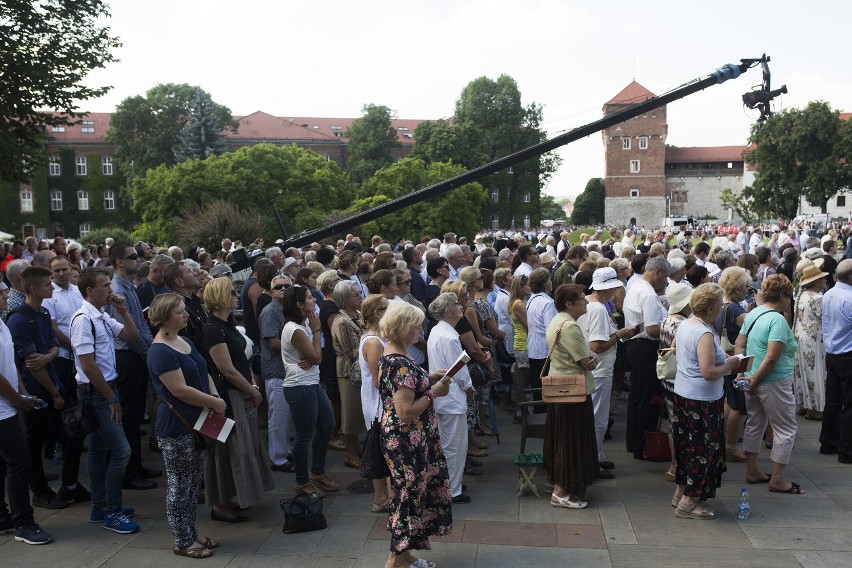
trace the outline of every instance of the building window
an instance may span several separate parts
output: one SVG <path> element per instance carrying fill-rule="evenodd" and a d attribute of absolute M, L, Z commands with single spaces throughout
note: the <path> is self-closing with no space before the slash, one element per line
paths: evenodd
<path fill-rule="evenodd" d="M 94 133 L 95 131 L 94 127 L 82 127 L 81 130 L 82 133 Z"/>
<path fill-rule="evenodd" d="M 86 235 L 92 231 L 92 227 L 90 223 L 81 223 L 79 227 L 79 236 L 82 237 L 86 236 Z"/>
<path fill-rule="evenodd" d="M 102 175 L 107 176 L 113 176 L 113 161 L 111 156 L 102 156 Z"/>
<path fill-rule="evenodd" d="M 638 198 L 639 196 L 639 189 L 637 188 L 631 188 L 629 191 L 629 197 L 634 198 Z"/>
<path fill-rule="evenodd" d="M 499 216 L 495 214 L 495 215 L 492 216 L 492 229 L 494 230 L 498 230 L 499 228 Z"/>
<path fill-rule="evenodd" d="M 34 211 L 33 198 L 33 192 L 30 190 L 21 190 L 20 193 L 20 205 L 22 213 L 30 213 Z"/>
<path fill-rule="evenodd" d="M 630 150 L 631 148 L 631 139 L 628 137 L 623 137 L 622 139 L 623 149 L 626 150 Z"/>
<path fill-rule="evenodd" d="M 104 193 L 104 210 L 115 210 L 116 199 L 115 198 L 115 191 L 111 190 L 105 190 Z"/>
<path fill-rule="evenodd" d="M 643 136 L 639 137 L 639 149 L 642 150 L 646 150 L 648 147 L 648 137 L 646 136 Z"/>
<path fill-rule="evenodd" d="M 63 224 L 59 223 L 54 223 L 52 227 L 53 234 L 54 238 L 56 237 L 60 237 L 64 236 L 64 228 Z"/>
<path fill-rule="evenodd" d="M 32 236 L 36 236 L 36 228 L 34 225 L 27 223 L 22 226 L 22 232 L 25 239 Z"/>
<path fill-rule="evenodd" d="M 531 219 L 529 214 L 525 214 L 524 217 L 524 228 L 529 228 L 531 225 Z"/>
<path fill-rule="evenodd" d="M 78 203 L 78 209 L 82 211 L 89 210 L 89 191 L 77 191 Z"/>
<path fill-rule="evenodd" d="M 76 168 L 76 174 L 79 176 L 87 176 L 87 158 L 84 156 L 79 156 L 75 158 Z"/>
<path fill-rule="evenodd" d="M 499 202 L 499 190 L 495 189 L 494 188 L 491 192 L 491 199 L 495 204 Z"/>
<path fill-rule="evenodd" d="M 57 132 L 62 133 L 60 132 L 65 132 L 65 127 L 63 126 L 53 126 L 51 129 L 52 132 L 57 133 Z"/>
<path fill-rule="evenodd" d="M 50 195 L 51 199 L 51 211 L 63 211 L 63 201 L 62 192 L 58 190 L 53 190 Z"/>
<path fill-rule="evenodd" d="M 640 171 L 640 161 L 638 160 L 631 160 L 630 163 L 630 172 L 633 173 L 639 173 Z"/>
<path fill-rule="evenodd" d="M 839 207 L 845 207 L 846 205 L 846 196 L 840 195 L 841 196 L 837 196 L 836 202 L 836 206 Z"/>
<path fill-rule="evenodd" d="M 727 164 L 727 168 L 729 169 L 733 169 L 733 164 L 732 162 L 728 162 Z"/>
<path fill-rule="evenodd" d="M 60 161 L 59 156 L 54 154 L 49 156 L 48 163 L 48 176 L 61 176 L 61 165 Z"/>
<path fill-rule="evenodd" d="M 531 201 L 531 193 L 529 192 L 525 192 L 523 199 L 523 202 L 526 203 L 530 203 Z"/>

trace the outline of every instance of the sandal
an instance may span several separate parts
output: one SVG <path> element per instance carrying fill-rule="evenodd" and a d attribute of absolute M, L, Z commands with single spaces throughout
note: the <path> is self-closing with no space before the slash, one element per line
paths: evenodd
<path fill-rule="evenodd" d="M 177 546 L 173 546 L 173 554 L 180 556 L 197 559 L 204 559 L 213 556 L 213 550 L 209 548 L 205 547 L 194 549 L 196 548 L 180 548 Z"/>
<path fill-rule="evenodd" d="M 679 503 L 677 507 L 676 506 L 675 515 L 679 518 L 683 518 L 701 520 L 710 520 L 715 518 L 715 514 L 711 511 L 697 502 L 694 502 L 689 509 L 682 509 Z"/>
<path fill-rule="evenodd" d="M 668 471 L 666 471 L 664 475 L 665 476 L 665 480 L 669 482 L 675 482 L 675 474 L 672 473 Z"/>
<path fill-rule="evenodd" d="M 677 508 L 680 501 L 683 495 L 679 495 L 675 494 L 672 498 L 672 499 L 671 503 L 672 507 Z"/>
<path fill-rule="evenodd" d="M 559 508 L 582 509 L 586 508 L 589 502 L 579 499 L 576 501 L 571 501 L 570 496 L 560 497 L 553 493 L 550 502 L 551 506 Z"/>
<path fill-rule="evenodd" d="M 388 512 L 390 501 L 390 497 L 382 503 L 373 503 L 371 507 L 371 512 L 376 513 Z"/>
<path fill-rule="evenodd" d="M 469 449 L 467 452 L 467 456 L 470 457 L 484 457 L 488 456 L 488 452 L 489 451 L 480 449 L 481 450 L 475 450 Z"/>
<path fill-rule="evenodd" d="M 763 479 L 754 481 L 747 479 L 746 480 L 748 484 L 759 484 L 768 483 L 771 479 L 771 474 L 766 474 L 766 477 Z"/>
<path fill-rule="evenodd" d="M 772 492 L 789 494 L 800 495 L 805 493 L 805 491 L 801 489 L 800 485 L 794 482 L 791 482 L 791 486 L 786 490 L 782 490 L 776 489 L 770 486 L 769 487 L 769 491 Z"/>
<path fill-rule="evenodd" d="M 294 481 L 293 486 L 297 493 L 298 494 L 304 494 L 309 496 L 316 495 L 321 497 L 325 495 L 325 491 L 310 481 L 304 484 L 300 484 Z"/>
<path fill-rule="evenodd" d="M 328 447 L 333 450 L 344 451 L 346 450 L 346 446 L 344 441 L 338 438 L 339 439 L 332 440 L 328 442 Z"/>
<path fill-rule="evenodd" d="M 362 466 L 361 460 L 357 458 L 345 457 L 344 461 L 344 465 L 351 468 L 355 469 L 360 470 Z"/>
<path fill-rule="evenodd" d="M 726 461 L 731 462 L 746 462 L 746 457 L 745 452 L 738 450 L 727 450 L 726 453 Z"/>
<path fill-rule="evenodd" d="M 213 550 L 220 546 L 219 542 L 208 537 L 197 537 L 196 540 L 197 543 L 202 545 L 205 548 Z M 198 540 L 202 538 L 205 540 Z"/>
<path fill-rule="evenodd" d="M 480 440 L 475 443 L 474 446 L 481 450 L 485 450 L 489 449 L 489 448 L 488 444 Z"/>

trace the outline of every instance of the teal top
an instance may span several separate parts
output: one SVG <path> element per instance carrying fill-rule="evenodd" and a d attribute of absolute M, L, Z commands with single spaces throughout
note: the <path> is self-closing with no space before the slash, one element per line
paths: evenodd
<path fill-rule="evenodd" d="M 791 329 L 783 315 L 777 312 L 770 313 L 757 319 L 760 315 L 773 310 L 763 306 L 759 306 L 748 313 L 741 329 L 742 334 L 748 333 L 748 339 L 746 349 L 746 355 L 755 355 L 751 370 L 744 374 L 749 377 L 755 373 L 762 363 L 766 356 L 769 342 L 782 342 L 785 346 L 780 358 L 773 369 L 768 373 L 763 382 L 769 383 L 784 379 L 792 375 L 794 368 L 794 359 L 798 346 Z"/>

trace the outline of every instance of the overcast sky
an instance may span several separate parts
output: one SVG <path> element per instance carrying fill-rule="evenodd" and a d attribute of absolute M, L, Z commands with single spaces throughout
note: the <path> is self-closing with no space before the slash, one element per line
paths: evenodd
<path fill-rule="evenodd" d="M 109 95 L 83 104 L 84 110 L 110 112 L 126 97 L 141 94 L 159 82 L 197 84 L 238 115 L 261 110 L 277 116 L 358 117 L 365 103 L 387 105 L 401 118 L 432 119 L 452 116 L 456 98 L 467 83 L 482 75 L 494 78 L 504 73 L 515 77 L 525 103 L 544 104 L 544 126 L 551 136 L 601 118 L 601 106 L 634 79 L 657 95 L 730 62 L 770 54 L 773 88 L 785 83 L 791 93 L 775 101 L 776 109 L 805 106 L 810 100 L 827 100 L 837 110 L 852 111 L 852 81 L 847 4 L 836 1 L 807 3 L 782 0 L 756 2 L 610 1 L 604 2 L 553 0 L 303 1 L 279 0 L 111 0 L 112 18 L 107 22 L 124 44 L 116 54 L 122 61 L 90 74 L 89 85 L 113 84 Z M 742 108 L 741 94 L 762 81 L 757 68 L 741 77 L 668 105 L 669 144 L 680 146 L 744 145 L 757 112 Z M 557 197 L 579 195 L 589 178 L 604 176 L 603 148 L 599 134 L 562 148 L 563 164 L 545 191 Z"/>

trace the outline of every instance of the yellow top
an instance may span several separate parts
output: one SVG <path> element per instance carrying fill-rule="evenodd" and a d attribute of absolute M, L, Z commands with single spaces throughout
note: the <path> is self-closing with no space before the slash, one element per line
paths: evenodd
<path fill-rule="evenodd" d="M 549 325 L 546 334 L 546 338 L 549 349 L 553 346 L 558 331 L 562 329 L 558 342 L 551 353 L 549 374 L 581 374 L 585 375 L 586 390 L 587 394 L 593 393 L 595 386 L 591 371 L 584 370 L 579 361 L 590 356 L 591 351 L 585 336 L 573 317 L 561 310 L 554 318 Z"/>
<path fill-rule="evenodd" d="M 528 331 L 521 321 L 514 315 L 514 306 L 519 302 L 524 302 L 517 298 L 510 308 L 510 317 L 514 332 L 513 351 L 527 351 L 527 343 Z"/>

